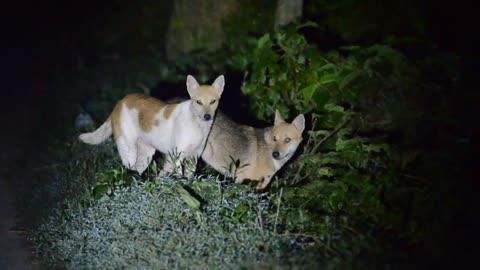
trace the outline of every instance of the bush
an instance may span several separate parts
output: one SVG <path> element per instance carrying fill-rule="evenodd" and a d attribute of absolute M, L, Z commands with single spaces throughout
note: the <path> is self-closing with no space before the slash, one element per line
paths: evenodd
<path fill-rule="evenodd" d="M 422 100 L 427 98 L 418 94 L 430 89 L 441 88 L 423 77 L 422 72 L 400 52 L 386 45 L 375 45 L 368 47 L 351 46 L 323 53 L 307 42 L 297 30 L 309 24 L 263 35 L 255 44 L 245 43 L 246 52 L 233 56 L 230 65 L 236 70 L 246 70 L 242 92 L 250 97 L 251 107 L 259 119 L 272 121 L 275 109 L 291 117 L 301 113 L 309 115 L 308 135 L 297 159 L 290 164 L 278 180 L 284 192 L 283 205 L 280 211 L 281 223 L 285 229 L 319 236 L 324 242 L 327 255 L 358 255 L 365 252 L 374 254 L 402 246 L 413 247 L 419 242 L 428 225 L 425 217 L 412 210 L 419 199 L 427 197 L 425 182 L 409 179 L 405 176 L 421 153 L 420 148 L 412 149 L 409 139 L 422 122 Z M 398 250 L 388 253 L 392 256 L 402 258 L 407 253 Z M 423 205 L 427 210 L 432 205 Z"/>

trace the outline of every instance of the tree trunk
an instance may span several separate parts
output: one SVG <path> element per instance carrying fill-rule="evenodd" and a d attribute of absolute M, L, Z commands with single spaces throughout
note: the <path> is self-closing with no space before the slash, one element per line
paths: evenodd
<path fill-rule="evenodd" d="M 173 12 L 167 32 L 166 49 L 166 54 L 169 59 L 175 59 L 181 53 L 187 52 L 199 48 L 211 50 L 219 48 L 223 42 L 223 37 L 222 20 L 237 9 L 237 1 L 233 0 L 175 0 Z"/>
<path fill-rule="evenodd" d="M 302 15 L 303 0 L 278 0 L 275 18 L 274 28 L 277 29 L 282 26 L 286 25 L 290 23 L 299 21 Z"/>

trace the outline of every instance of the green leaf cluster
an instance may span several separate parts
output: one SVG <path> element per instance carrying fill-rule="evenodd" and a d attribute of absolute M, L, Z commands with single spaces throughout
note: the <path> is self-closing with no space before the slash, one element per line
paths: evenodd
<path fill-rule="evenodd" d="M 402 53 L 388 46 L 379 44 L 367 47 L 355 46 L 343 47 L 333 51 L 321 52 L 315 45 L 309 44 L 304 36 L 299 32 L 300 27 L 287 28 L 278 32 L 267 33 L 257 39 L 255 46 L 250 46 L 250 51 L 234 56 L 233 68 L 244 72 L 245 79 L 241 91 L 250 97 L 250 108 L 262 120 L 272 123 L 276 109 L 290 119 L 301 113 L 307 115 L 307 129 L 304 142 L 298 150 L 299 154 L 285 169 L 279 181 L 279 186 L 287 185 L 282 199 L 285 206 L 281 210 L 281 223 L 286 231 L 300 231 L 319 235 L 327 240 L 325 250 L 330 255 L 348 254 L 355 255 L 363 245 L 368 250 L 379 248 L 385 239 L 377 236 L 388 231 L 397 231 L 406 242 L 416 242 L 419 236 L 418 230 L 403 233 L 406 227 L 412 228 L 416 226 L 416 221 L 399 218 L 405 206 L 410 207 L 410 202 L 402 202 L 400 207 L 391 208 L 391 198 L 399 198 L 412 191 L 401 186 L 402 168 L 406 168 L 412 160 L 398 159 L 388 140 L 388 132 L 397 128 L 401 124 L 402 113 L 407 110 L 407 96 L 418 89 L 419 72 Z"/>

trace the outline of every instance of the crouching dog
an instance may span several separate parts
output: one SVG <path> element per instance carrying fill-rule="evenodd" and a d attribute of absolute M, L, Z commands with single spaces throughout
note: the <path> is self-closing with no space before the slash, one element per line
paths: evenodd
<path fill-rule="evenodd" d="M 277 109 L 275 115 L 274 126 L 263 129 L 256 129 L 250 126 L 240 125 L 231 120 L 221 112 L 218 112 L 214 122 L 203 153 L 201 158 L 209 165 L 226 176 L 234 178 L 237 183 L 241 183 L 246 179 L 260 182 L 256 186 L 256 190 L 262 190 L 267 187 L 275 173 L 292 157 L 302 140 L 302 133 L 305 127 L 305 119 L 302 114 L 298 115 L 291 123 L 287 123 L 282 117 Z M 232 170 L 230 163 L 239 161 L 239 167 Z"/>

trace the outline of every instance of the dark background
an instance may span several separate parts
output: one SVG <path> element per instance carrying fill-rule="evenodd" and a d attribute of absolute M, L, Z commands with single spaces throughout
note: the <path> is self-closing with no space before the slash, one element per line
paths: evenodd
<path fill-rule="evenodd" d="M 47 143 L 38 140 L 38 134 L 49 133 L 51 126 L 72 125 L 72 123 L 55 123 L 56 115 L 64 113 L 57 109 L 54 97 L 70 95 L 67 88 L 62 94 L 50 87 L 50 83 L 55 80 L 56 73 L 69 77 L 79 56 L 84 57 L 90 66 L 94 66 L 100 55 L 98 43 L 93 33 L 103 26 L 109 24 L 119 11 L 128 9 L 128 1 L 86 1 L 17 1 L 0 4 L 1 35 L 0 56 L 1 78 L 0 86 L 2 94 L 1 105 L 3 128 L 2 135 L 5 140 L 18 140 L 18 147 L 28 147 L 30 152 L 38 148 L 36 144 Z M 470 1 L 421 1 L 417 10 L 424 22 L 425 36 L 440 50 L 453 53 L 461 58 L 460 74 L 463 87 L 454 95 L 460 98 L 456 101 L 461 103 L 458 107 L 462 109 L 456 116 L 461 126 L 466 127 L 473 133 L 472 138 L 477 139 L 479 135 L 477 113 L 478 95 L 477 77 L 480 66 L 478 59 L 478 14 Z M 445 235 L 453 245 L 470 258 L 474 256 L 478 245 L 475 239 L 477 225 L 475 212 L 477 201 L 475 194 L 478 189 L 478 175 L 476 150 L 472 150 L 472 154 L 465 156 L 465 174 L 468 179 L 451 179 L 472 192 L 471 197 L 466 197 L 464 202 L 465 210 L 456 217 L 450 235 Z M 347 42 L 342 37 L 332 31 L 327 31 L 320 33 L 307 33 L 308 37 L 325 49 L 335 48 Z M 380 42 L 380 37 L 369 36 L 365 39 L 353 39 L 356 44 Z M 420 55 L 429 48 L 413 47 L 404 51 L 411 56 Z M 166 7 L 164 16 L 158 20 L 168 21 L 172 4 L 168 1 L 158 1 Z M 304 20 L 321 20 L 322 17 L 304 9 Z M 406 26 L 395 31 L 407 33 L 411 30 Z M 475 140 L 471 145 L 478 150 L 478 144 Z M 380 16 L 378 20 L 388 19 Z M 378 1 L 380 7 L 383 1 Z"/>
<path fill-rule="evenodd" d="M 38 103 L 32 107 L 28 100 L 34 100 L 50 94 L 47 85 L 54 75 L 54 71 L 69 74 L 68 65 L 74 65 L 77 56 L 85 57 L 93 66 L 99 55 L 97 42 L 92 35 L 97 29 L 112 23 L 110 18 L 117 16 L 119 11 L 128 9 L 128 1 L 53 1 L 19 1 L 3 3 L 1 7 L 1 23 L 2 27 L 1 42 L 2 89 L 11 98 L 2 100 L 8 106 L 16 106 L 24 102 L 28 103 L 26 110 L 30 112 Z M 453 52 L 462 57 L 462 68 L 466 88 L 475 91 L 473 85 L 479 65 L 477 59 L 478 29 L 475 11 L 471 1 L 420 1 L 416 4 L 418 13 L 423 17 L 426 36 L 442 50 Z M 310 38 L 324 48 L 333 48 L 345 42 L 341 37 L 328 31 L 316 34 Z M 165 5 L 165 16 L 158 19 L 165 21 L 170 16 L 172 7 L 170 1 L 159 1 L 159 5 Z M 309 10 L 304 10 L 304 20 L 322 20 L 321 16 L 314 14 Z M 375 42 L 378 37 L 368 36 L 368 40 L 356 39 L 355 43 Z M 399 34 L 408 34 L 408 24 L 404 28 L 400 27 L 394 30 Z M 378 6 L 388 10 L 388 4 L 378 0 Z M 422 48 L 414 48 L 411 53 L 421 53 Z M 304 7 L 314 1 L 305 1 Z M 387 19 L 380 16 L 379 21 Z"/>

